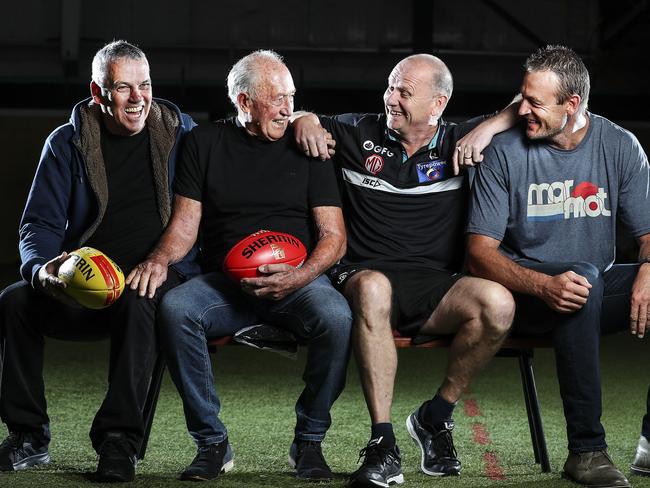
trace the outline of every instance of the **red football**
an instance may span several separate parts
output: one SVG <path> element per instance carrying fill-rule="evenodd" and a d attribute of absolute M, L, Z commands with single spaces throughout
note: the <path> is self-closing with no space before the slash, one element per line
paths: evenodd
<path fill-rule="evenodd" d="M 265 264 L 278 264 L 283 263 L 298 267 L 303 263 L 307 255 L 307 251 L 304 245 L 298 238 L 286 233 L 261 230 L 246 237 L 233 246 L 224 259 L 223 270 L 230 278 L 237 282 L 243 278 L 262 276 L 258 271 L 259 266 Z"/>

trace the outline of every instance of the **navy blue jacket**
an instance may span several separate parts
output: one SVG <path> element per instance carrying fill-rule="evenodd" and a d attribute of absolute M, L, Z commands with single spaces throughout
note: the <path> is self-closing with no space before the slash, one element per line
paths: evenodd
<path fill-rule="evenodd" d="M 101 111 L 99 106 L 87 99 L 74 106 L 69 122 L 53 131 L 46 140 L 19 227 L 19 248 L 21 259 L 21 276 L 33 285 L 41 266 L 64 251 L 70 251 L 83 246 L 102 220 L 108 199 L 106 177 L 99 136 Z M 150 143 L 157 202 L 163 226 L 167 225 L 171 213 L 172 185 L 181 139 L 195 124 L 191 117 L 182 113 L 173 103 L 160 99 L 154 99 L 146 122 L 150 133 Z M 177 271 L 186 276 L 191 276 L 199 272 L 199 266 L 195 263 L 196 247 L 181 261 L 173 266 Z"/>

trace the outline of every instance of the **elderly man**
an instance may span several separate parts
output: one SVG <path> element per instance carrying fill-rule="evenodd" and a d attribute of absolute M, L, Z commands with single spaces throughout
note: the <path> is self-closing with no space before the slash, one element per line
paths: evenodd
<path fill-rule="evenodd" d="M 14 471 L 49 462 L 50 431 L 42 376 L 44 337 L 75 338 L 110 336 L 111 346 L 108 390 L 91 428 L 90 438 L 100 457 L 96 475 L 99 481 L 129 481 L 134 478 L 136 457 L 144 432 L 142 409 L 149 382 L 156 345 L 154 324 L 157 305 L 163 293 L 180 282 L 182 274 L 191 273 L 194 265 L 184 259 L 171 268 L 165 285 L 148 298 L 139 297 L 137 292 L 127 289 L 115 304 L 105 310 L 88 310 L 73 306 L 62 290 L 63 284 L 57 277 L 57 269 L 67 257 L 65 252 L 86 245 L 101 249 L 127 271 L 147 256 L 160 237 L 171 213 L 171 183 L 179 140 L 195 123 L 168 101 L 153 99 L 148 60 L 140 49 L 124 41 L 115 41 L 97 51 L 92 64 L 91 98 L 75 105 L 69 123 L 58 128 L 47 138 L 20 225 L 21 272 L 24 280 L 5 289 L 0 297 L 0 326 L 4 342 L 3 370 L 0 400 L 0 414 L 9 431 L 9 436 L 0 446 L 0 471 Z"/>
<path fill-rule="evenodd" d="M 601 405 L 599 362 L 599 334 L 619 330 L 627 325 L 632 334 L 642 339 L 649 326 L 650 284 L 650 227 L 649 197 L 650 173 L 647 157 L 636 138 L 626 130 L 587 110 L 590 84 L 589 74 L 580 57 L 570 49 L 562 46 L 546 46 L 530 56 L 526 62 L 521 92 L 523 99 L 519 111 L 526 127 L 513 129 L 495 138 L 478 173 L 468 229 L 469 266 L 473 274 L 500 282 L 516 293 L 518 312 L 514 330 L 532 333 L 550 331 L 553 337 L 558 377 L 567 425 L 569 455 L 564 466 L 565 475 L 587 486 L 627 487 L 629 483 L 607 454 L 604 429 L 600 421 Z M 617 216 L 640 242 L 639 264 L 613 266 Z M 650 415 L 645 414 L 640 441 L 632 471 L 650 474 Z"/>
<path fill-rule="evenodd" d="M 452 166 L 452 153 L 468 162 L 482 157 L 465 144 L 457 145 L 457 140 L 480 122 L 456 125 L 442 121 L 441 116 L 452 93 L 452 77 L 447 67 L 438 57 L 419 53 L 401 60 L 391 72 L 384 98 L 386 114 L 359 115 L 353 114 L 319 118 L 310 114 L 299 117 L 294 122 L 299 140 L 306 149 L 314 148 L 313 135 L 322 124 L 337 142 L 337 161 L 342 170 L 344 206 L 348 233 L 348 253 L 331 274 L 333 281 L 350 301 L 355 317 L 353 339 L 365 397 L 372 423 L 371 439 L 361 452 L 364 462 L 351 478 L 352 486 L 383 486 L 403 482 L 400 453 L 396 443 L 390 416 L 397 359 L 393 338 L 393 329 L 406 336 L 455 334 L 450 351 L 446 377 L 436 394 L 413 412 L 406 421 L 408 431 L 421 449 L 420 469 L 426 474 L 436 476 L 460 474 L 460 465 L 452 440 L 454 406 L 472 379 L 498 350 L 508 331 L 514 314 L 514 303 L 511 295 L 502 285 L 460 274 L 463 256 L 463 238 L 469 186 L 466 173 L 459 174 Z M 512 108 L 485 122 L 484 133 L 497 132 L 511 126 L 514 118 Z"/>
<path fill-rule="evenodd" d="M 188 430 L 198 446 L 197 456 L 181 475 L 182 480 L 210 480 L 232 467 L 233 457 L 226 429 L 218 417 L 220 405 L 214 385 L 205 338 L 229 335 L 246 326 L 265 320 L 287 329 L 309 346 L 304 378 L 306 386 L 296 405 L 297 422 L 289 456 L 298 478 L 313 480 L 332 479 L 332 474 L 322 455 L 321 443 L 331 423 L 330 408 L 342 390 L 348 358 L 351 313 L 345 300 L 322 274 L 342 256 L 345 250 L 345 232 L 334 171 L 330 166 L 308 158 L 295 147 L 293 132 L 289 127 L 295 90 L 291 75 L 280 56 L 271 51 L 257 51 L 239 60 L 230 71 L 227 81 L 229 94 L 238 116 L 195 129 L 188 137 L 175 185 L 174 210 L 170 224 L 154 252 L 133 277 L 143 293 L 150 292 L 164 280 L 166 267 L 181 257 L 194 242 L 201 227 L 206 273 L 180 286 L 163 302 L 160 317 L 161 340 L 171 375 L 182 398 Z M 259 266 L 263 277 L 242 279 L 240 283 L 230 282 L 220 268 L 227 251 L 242 238 L 261 229 L 288 232 L 303 241 L 311 252 L 300 269 L 280 264 Z"/>

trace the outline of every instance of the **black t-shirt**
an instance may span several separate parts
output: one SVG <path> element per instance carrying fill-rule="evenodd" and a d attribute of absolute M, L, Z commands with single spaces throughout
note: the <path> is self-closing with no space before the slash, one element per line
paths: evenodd
<path fill-rule="evenodd" d="M 132 137 L 117 136 L 108 132 L 102 125 L 101 140 L 101 149 L 104 160 L 108 187 L 108 204 L 101 222 L 94 233 L 85 244 L 99 249 L 113 259 L 126 274 L 137 264 L 145 259 L 162 234 L 163 228 L 157 206 L 157 201 L 152 172 L 152 166 L 149 142 L 149 132 L 147 128 Z"/>
<path fill-rule="evenodd" d="M 208 271 L 221 270 L 223 258 L 230 248 L 245 236 L 262 229 L 289 233 L 297 237 L 311 250 L 314 243 L 311 215 L 311 208 L 322 206 L 341 206 L 333 165 L 308 158 L 297 149 L 292 129 L 288 129 L 281 139 L 274 142 L 264 141 L 248 134 L 237 122 L 234 117 L 195 128 L 187 137 L 174 182 L 174 193 L 203 203 L 201 225 L 204 269 Z"/>
<path fill-rule="evenodd" d="M 484 119 L 479 118 L 464 124 L 451 124 L 440 121 L 438 132 L 431 143 L 407 158 L 402 146 L 387 127 L 385 114 L 345 114 L 333 117 L 320 117 L 322 125 L 332 133 L 337 142 L 335 161 L 339 167 L 348 241 L 347 253 L 341 263 L 372 268 L 414 266 L 455 272 L 461 268 L 464 254 L 464 231 L 467 215 L 469 185 L 467 175 L 454 176 L 451 159 L 456 141 Z"/>

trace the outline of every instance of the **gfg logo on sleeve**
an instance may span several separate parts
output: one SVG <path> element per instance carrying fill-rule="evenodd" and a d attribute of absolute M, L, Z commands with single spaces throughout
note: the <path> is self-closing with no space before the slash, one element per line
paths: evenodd
<path fill-rule="evenodd" d="M 606 208 L 606 203 L 608 196 L 604 189 L 591 182 L 581 182 L 573 188 L 574 180 L 567 180 L 550 183 L 531 184 L 528 189 L 527 204 L 527 220 L 560 220 L 565 219 L 603 216 L 607 217 L 611 216 L 611 210 Z"/>

